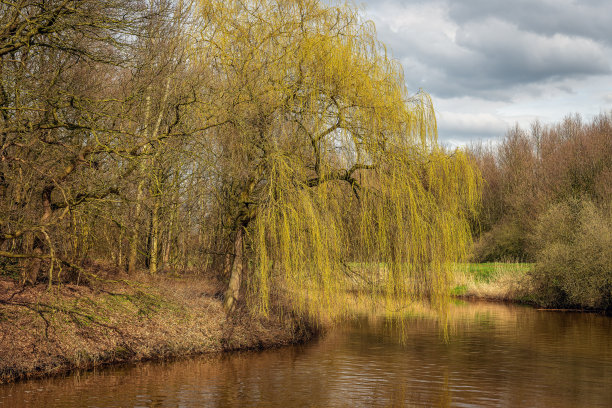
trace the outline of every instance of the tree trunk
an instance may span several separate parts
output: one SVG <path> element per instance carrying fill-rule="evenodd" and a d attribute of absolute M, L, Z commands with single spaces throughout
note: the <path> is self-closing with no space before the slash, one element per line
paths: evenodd
<path fill-rule="evenodd" d="M 171 251 L 172 233 L 172 228 L 173 226 L 171 222 L 166 233 L 166 238 L 164 242 L 162 242 L 162 268 L 170 269 L 170 255 Z"/>
<path fill-rule="evenodd" d="M 23 285 L 30 284 L 35 285 L 37 280 L 40 269 L 42 265 L 42 259 L 36 256 L 42 255 L 43 251 L 41 248 L 42 244 L 36 236 L 34 240 L 32 252 L 34 256 L 26 262 L 24 268 L 22 272 L 21 283 Z"/>
<path fill-rule="evenodd" d="M 226 277 L 230 275 L 232 266 L 232 262 L 233 258 L 231 253 L 226 253 L 223 260 L 223 265 L 222 274 L 221 276 L 225 278 Z"/>
<path fill-rule="evenodd" d="M 162 244 L 162 267 L 170 269 L 170 261 L 172 249 L 172 245 L 173 239 L 176 235 L 174 230 L 178 216 L 178 201 L 179 203 L 178 188 L 173 196 L 173 203 L 170 209 L 170 215 L 165 235 L 166 237 Z"/>
<path fill-rule="evenodd" d="M 138 223 L 140 217 L 143 192 L 143 187 L 144 181 L 140 180 L 138 183 L 137 190 L 134 215 L 133 221 L 133 227 L 130 241 L 130 245 L 128 259 L 128 274 L 132 274 L 135 272 L 138 252 L 138 242 L 139 238 Z"/>
<path fill-rule="evenodd" d="M 124 229 L 123 224 L 118 227 L 120 228 L 120 232 L 118 246 L 117 265 L 116 263 L 117 267 L 121 267 L 123 264 L 123 249 Z"/>
<path fill-rule="evenodd" d="M 137 259 L 139 234 L 138 229 L 138 222 L 140 215 L 144 193 L 144 185 L 145 181 L 144 174 L 147 166 L 153 166 L 154 163 L 152 159 L 141 158 L 139 173 L 143 178 L 138 182 L 137 189 L 136 202 L 134 218 L 134 227 L 132 232 L 128 262 L 128 274 L 135 272 Z M 166 102 L 170 88 L 170 81 L 169 77 L 166 81 L 165 91 L 162 100 L 162 108 L 158 114 L 154 128 L 150 134 L 148 129 L 151 112 L 151 87 L 147 88 L 147 95 L 145 99 L 145 109 L 143 139 L 146 143 L 142 151 L 144 158 L 151 148 L 150 142 L 156 138 L 160 127 L 164 112 L 163 107 Z M 157 265 L 157 258 L 155 262 Z"/>
<path fill-rule="evenodd" d="M 132 274 L 136 271 L 136 266 L 138 250 L 138 242 L 139 238 L 138 223 L 140 216 L 143 197 L 144 179 L 138 180 L 133 223 L 133 227 L 130 241 L 130 245 L 128 257 L 128 274 Z M 150 95 L 146 95 L 144 126 L 143 138 L 146 142 L 148 138 L 148 125 L 150 113 L 150 106 L 151 104 Z M 139 170 L 139 174 L 141 177 L 144 172 L 146 159 L 141 159 Z M 149 144 L 146 144 L 143 149 L 143 153 L 147 154 Z M 151 90 L 147 89 L 147 93 Z"/>
<path fill-rule="evenodd" d="M 159 226 L 159 198 L 155 196 L 154 200 L 155 200 L 151 216 L 150 248 L 149 257 L 149 272 L 152 276 L 157 273 L 158 265 L 158 240 L 159 232 L 158 234 Z"/>
<path fill-rule="evenodd" d="M 43 188 L 41 197 L 43 213 L 40 219 L 41 231 L 44 231 L 44 227 L 49 221 L 52 215 L 51 198 L 51 194 L 54 188 L 54 187 L 51 183 Z M 27 263 L 23 272 L 22 280 L 24 284 L 28 283 L 35 284 L 42 265 L 41 259 L 33 256 Z M 38 236 L 41 233 L 34 233 L 32 243 L 33 244 L 32 251 L 35 255 L 42 255 L 44 247 L 44 240 Z M 52 276 L 49 276 L 49 283 L 51 283 Z M 50 262 L 54 262 L 53 258 Z M 52 271 L 52 266 L 49 270 Z"/>
<path fill-rule="evenodd" d="M 239 294 L 243 271 L 243 227 L 240 227 L 236 233 L 236 236 L 234 242 L 234 254 L 235 254 L 230 277 L 228 288 L 225 293 L 224 300 L 224 307 L 227 314 L 231 313 L 235 307 L 235 303 L 239 298 Z"/>

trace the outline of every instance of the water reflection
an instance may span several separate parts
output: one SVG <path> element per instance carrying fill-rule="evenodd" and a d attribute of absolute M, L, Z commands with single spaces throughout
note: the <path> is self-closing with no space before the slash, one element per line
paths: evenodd
<path fill-rule="evenodd" d="M 449 343 L 443 342 L 436 322 L 427 318 L 405 316 L 404 325 L 390 324 L 383 319 L 365 318 L 309 344 L 261 352 L 247 352 L 159 364 L 149 364 L 84 373 L 61 379 L 50 379 L 0 387 L 0 407 L 57 407 L 102 406 L 168 407 L 185 406 L 235 407 L 422 406 L 461 407 L 485 406 L 506 407 L 540 406 L 545 407 L 608 407 L 612 401 L 612 319 L 596 315 L 545 312 L 523 307 L 484 303 L 453 305 Z"/>

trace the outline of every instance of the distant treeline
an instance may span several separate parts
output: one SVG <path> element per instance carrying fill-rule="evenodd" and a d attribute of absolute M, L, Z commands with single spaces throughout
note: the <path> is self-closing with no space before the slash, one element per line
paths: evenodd
<path fill-rule="evenodd" d="M 498 145 L 475 144 L 469 149 L 482 173 L 484 183 L 481 213 L 473 228 L 476 239 L 473 256 L 478 261 L 510 260 L 536 262 L 533 283 L 545 304 L 608 308 L 612 305 L 612 113 L 598 115 L 588 123 L 576 115 L 567 117 L 560 123 L 548 126 L 536 122 L 527 130 L 516 127 L 508 132 Z"/>

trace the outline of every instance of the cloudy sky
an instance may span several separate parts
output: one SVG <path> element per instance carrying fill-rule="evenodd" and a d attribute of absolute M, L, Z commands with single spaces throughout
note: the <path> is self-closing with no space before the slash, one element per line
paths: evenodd
<path fill-rule="evenodd" d="M 508 128 L 517 123 L 526 127 L 537 118 L 544 123 L 559 121 L 569 113 L 580 113 L 586 120 L 602 112 L 612 111 L 612 0 L 436 0 L 428 1 L 404 0 L 357 0 L 368 19 L 374 21 L 380 39 L 391 49 L 393 56 L 402 62 L 409 91 L 416 92 L 420 87 L 432 95 L 437 113 L 440 139 L 449 145 L 461 145 L 471 140 L 500 138 Z"/>

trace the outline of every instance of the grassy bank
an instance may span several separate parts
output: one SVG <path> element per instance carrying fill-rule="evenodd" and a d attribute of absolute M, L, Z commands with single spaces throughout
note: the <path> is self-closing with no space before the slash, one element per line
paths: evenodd
<path fill-rule="evenodd" d="M 525 263 L 517 263 L 493 262 L 491 263 L 474 263 L 456 264 L 453 270 L 454 286 L 452 293 L 454 296 L 465 297 L 471 297 L 488 300 L 503 301 L 531 302 L 533 297 L 530 289 L 528 272 L 533 269 L 533 264 Z"/>
<path fill-rule="evenodd" d="M 62 285 L 48 289 L 46 285 L 21 287 L 12 279 L 0 275 L 0 384 L 20 379 L 51 375 L 75 369 L 89 368 L 106 364 L 170 358 L 180 356 L 240 349 L 274 347 L 306 340 L 314 334 L 313 326 L 298 318 L 254 318 L 239 310 L 229 320 L 224 313 L 218 285 L 199 277 L 130 277 L 129 281 L 99 281 L 85 285 Z"/>
<path fill-rule="evenodd" d="M 494 301 L 506 301 L 523 303 L 546 309 L 604 313 L 608 315 L 612 314 L 610 308 L 594 306 L 585 302 L 572 302 L 565 296 L 561 296 L 555 291 L 559 283 L 558 275 L 565 272 L 562 268 L 554 269 L 555 274 L 551 276 L 542 276 L 542 265 L 537 271 L 535 263 L 517 263 L 494 262 L 490 263 L 476 263 L 456 264 L 452 271 L 454 282 L 452 293 L 454 297 L 480 299 Z M 577 282 L 582 276 L 582 280 L 572 287 L 575 293 L 588 293 L 594 287 L 600 290 L 605 290 L 605 284 L 600 288 L 596 286 L 586 272 L 579 272 L 577 268 L 570 265 L 564 268 L 569 270 L 565 273 Z M 595 294 L 592 298 L 599 299 Z"/>

